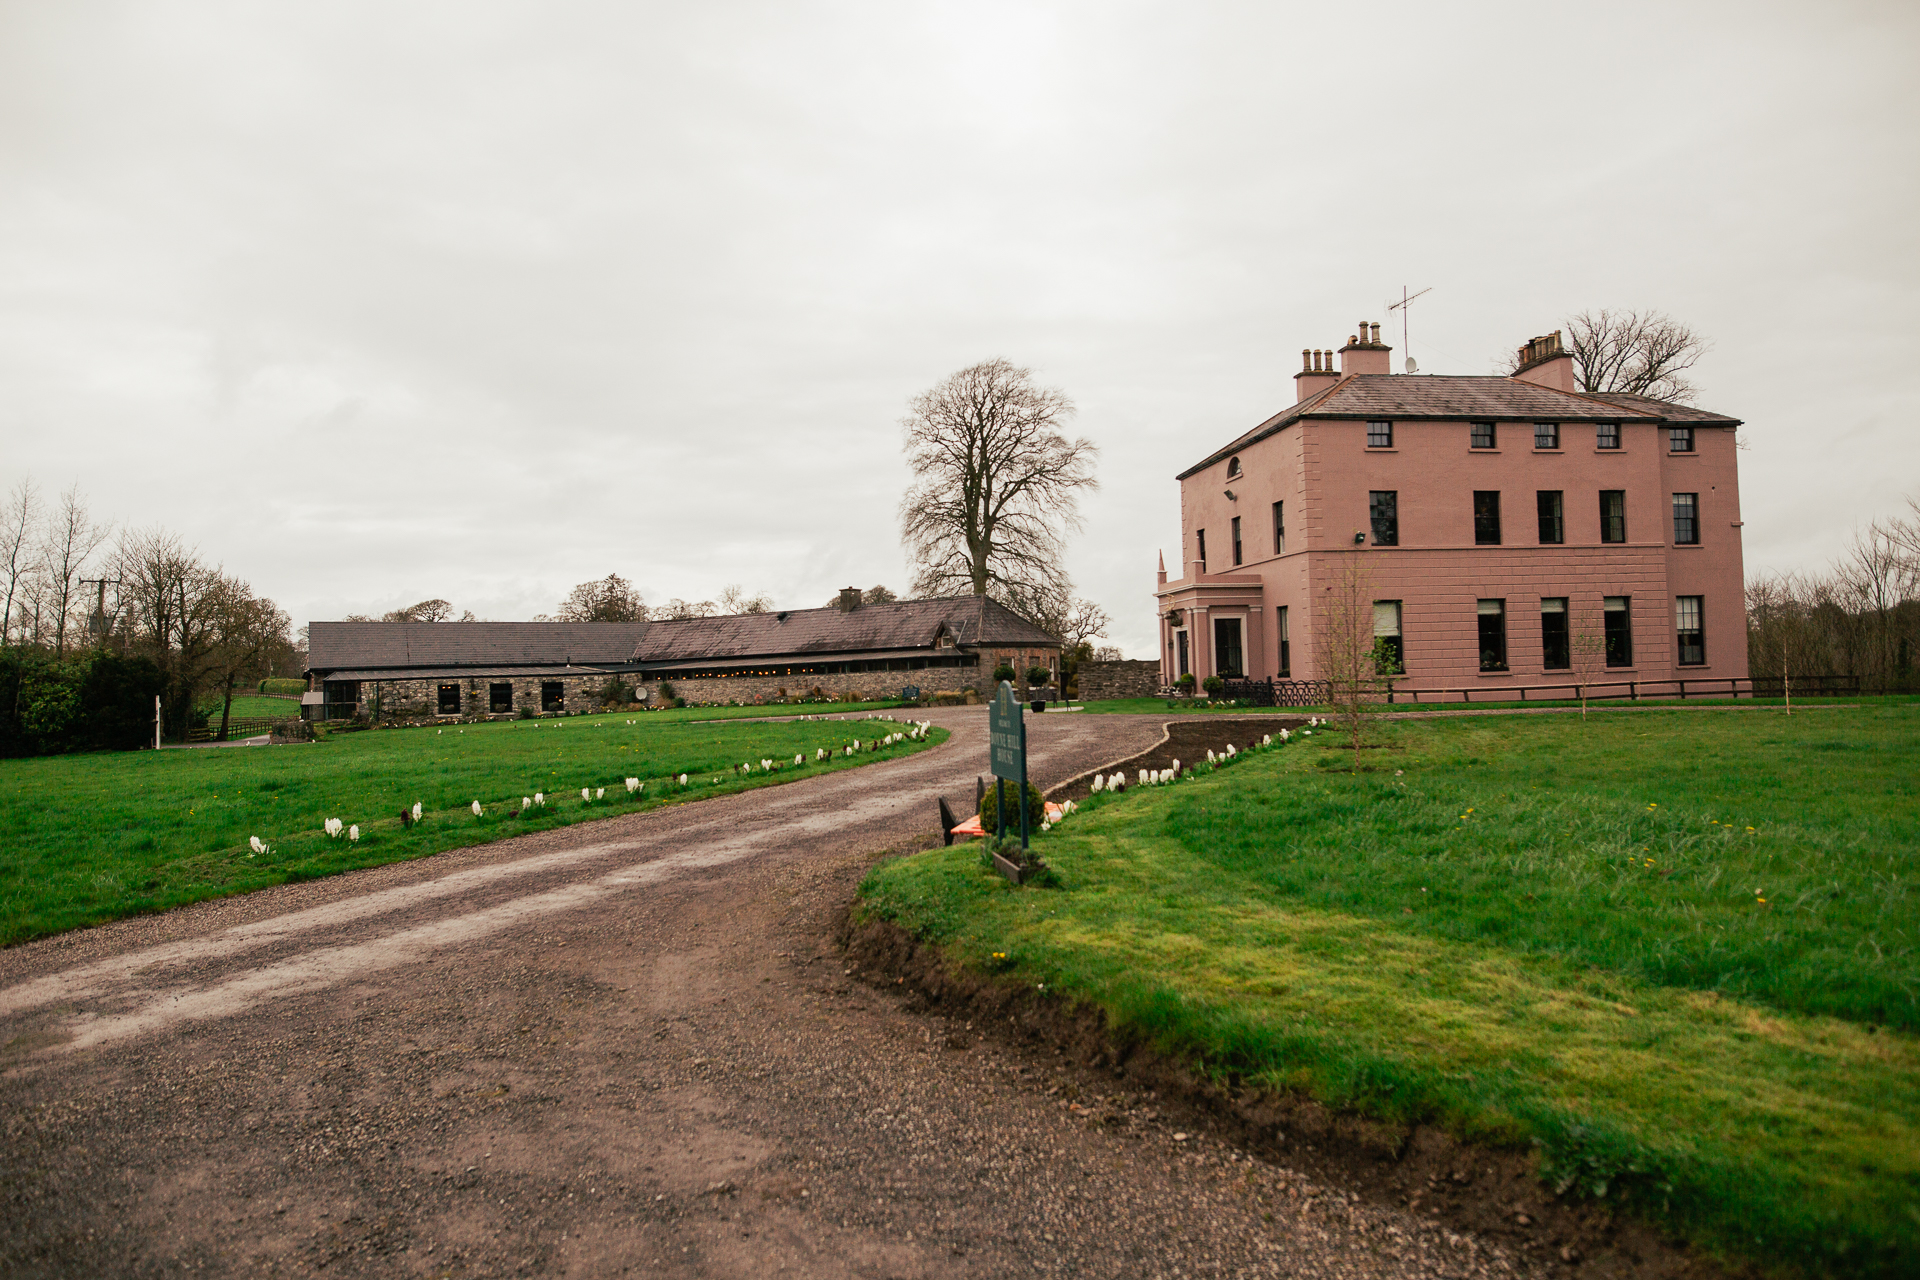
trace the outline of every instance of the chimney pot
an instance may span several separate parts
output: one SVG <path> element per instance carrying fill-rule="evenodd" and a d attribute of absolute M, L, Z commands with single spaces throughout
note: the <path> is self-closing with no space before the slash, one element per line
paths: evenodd
<path fill-rule="evenodd" d="M 1303 361 L 1302 372 L 1311 372 L 1311 355 L 1310 350 L 1303 348 L 1302 353 Z"/>

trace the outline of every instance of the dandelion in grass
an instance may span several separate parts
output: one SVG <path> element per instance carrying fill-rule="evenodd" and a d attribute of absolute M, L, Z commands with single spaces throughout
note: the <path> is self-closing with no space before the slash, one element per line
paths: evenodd
<path fill-rule="evenodd" d="M 479 817 L 483 815 L 483 808 L 481 804 L 478 800 L 474 800 L 471 805 L 471 811 L 475 817 Z"/>

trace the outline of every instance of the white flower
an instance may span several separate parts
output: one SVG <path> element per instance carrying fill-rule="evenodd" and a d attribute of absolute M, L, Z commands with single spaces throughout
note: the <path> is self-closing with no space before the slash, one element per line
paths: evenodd
<path fill-rule="evenodd" d="M 423 806 L 420 802 L 416 802 L 412 807 L 412 818 L 417 822 L 422 818 L 423 812 Z"/>
<path fill-rule="evenodd" d="M 1147 785 L 1149 780 L 1149 775 L 1147 769 L 1139 769 L 1139 781 L 1140 785 Z"/>
<path fill-rule="evenodd" d="M 762 758 L 761 765 L 763 771 L 772 771 L 774 762 L 771 758 Z"/>
<path fill-rule="evenodd" d="M 860 746 L 860 742 L 857 739 L 852 742 L 852 750 L 858 750 Z"/>
<path fill-rule="evenodd" d="M 1043 833 L 1050 830 L 1052 823 L 1049 821 L 1043 821 L 1040 827 L 1040 829 Z"/>
<path fill-rule="evenodd" d="M 819 748 L 816 752 L 816 759 L 825 759 L 828 754 L 827 749 L 823 748 Z"/>
<path fill-rule="evenodd" d="M 481 803 L 477 800 L 472 802 L 471 809 L 473 813 L 476 817 L 482 816 L 483 810 Z"/>
<path fill-rule="evenodd" d="M 1172 763 L 1171 767 L 1174 774 L 1178 776 L 1180 769 L 1180 761 L 1176 758 Z"/>
<path fill-rule="evenodd" d="M 438 736 L 444 733 L 444 729 L 436 729 L 436 735 Z"/>
<path fill-rule="evenodd" d="M 255 854 L 263 853 L 267 851 L 267 846 L 256 836 L 250 836 L 249 841 L 250 847 Z"/>
<path fill-rule="evenodd" d="M 535 804 L 544 807 L 545 803 L 544 797 L 544 793 L 540 792 L 536 792 L 533 798 Z"/>
<path fill-rule="evenodd" d="M 348 828 L 348 834 L 351 841 L 357 842 L 360 837 L 357 823 Z"/>
<path fill-rule="evenodd" d="M 626 788 L 630 794 L 637 792 L 642 785 L 640 779 L 633 777 L 629 777 L 624 780 Z"/>
<path fill-rule="evenodd" d="M 804 756 L 800 754 L 796 754 L 794 758 L 794 763 L 796 766 L 800 766 L 804 764 Z"/>
<path fill-rule="evenodd" d="M 1290 730 L 1284 728 L 1279 731 L 1282 741 L 1285 742 L 1290 736 Z"/>
<path fill-rule="evenodd" d="M 343 827 L 342 820 L 335 818 L 329 818 L 325 820 L 324 827 L 325 834 L 330 838 L 337 838 Z"/>
<path fill-rule="evenodd" d="M 679 777 L 679 784 L 683 787 L 688 786 L 688 774 L 682 773 Z"/>
<path fill-rule="evenodd" d="M 604 798 L 605 790 L 603 787 L 595 789 L 595 799 L 600 800 Z"/>
<path fill-rule="evenodd" d="M 1236 749 L 1232 744 L 1228 744 L 1225 749 L 1225 753 L 1228 757 L 1232 757 L 1236 755 Z"/>
<path fill-rule="evenodd" d="M 1207 758 L 1210 763 L 1217 759 L 1215 752 L 1211 749 L 1207 749 Z"/>
<path fill-rule="evenodd" d="M 1096 775 L 1092 782 L 1091 791 L 1096 793 L 1104 790 L 1104 775 Z"/>
<path fill-rule="evenodd" d="M 521 812 L 525 812 L 532 804 L 531 798 L 523 796 L 521 806 Z"/>

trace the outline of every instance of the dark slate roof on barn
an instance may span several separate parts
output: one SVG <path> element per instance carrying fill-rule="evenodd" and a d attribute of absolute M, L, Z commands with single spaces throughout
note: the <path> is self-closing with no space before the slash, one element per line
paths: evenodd
<path fill-rule="evenodd" d="M 466 679 L 574 677 L 613 674 L 618 668 L 618 663 L 592 667 L 574 666 L 489 668 L 481 667 L 419 668 L 327 669 L 323 677 L 328 681 L 375 681 L 409 679 Z"/>
<path fill-rule="evenodd" d="M 835 656 L 842 659 L 899 655 L 903 651 L 931 650 L 944 629 L 961 648 L 991 645 L 1056 648 L 1060 640 L 991 599 L 967 596 L 863 605 L 850 612 L 827 608 L 638 623 L 383 623 L 313 622 L 309 629 L 309 670 L 331 679 L 369 679 L 463 675 L 510 674 L 509 668 L 582 666 L 596 668 Z"/>
<path fill-rule="evenodd" d="M 349 668 L 368 669 L 564 666 L 570 663 L 615 664 L 627 662 L 645 639 L 650 623 L 484 622 L 402 623 L 362 622 L 313 622 L 309 629 L 309 670 L 320 672 Z"/>
<path fill-rule="evenodd" d="M 1395 420 L 1595 421 L 1642 420 L 1736 425 L 1737 420 L 1645 397 L 1570 393 L 1502 376 L 1392 375 L 1360 375 L 1348 377 L 1263 422 L 1175 477 L 1181 481 L 1303 418 Z"/>
<path fill-rule="evenodd" d="M 931 648 L 944 628 L 961 648 L 997 644 L 1054 648 L 1060 640 L 989 598 L 966 596 L 862 605 L 847 613 L 831 607 L 770 613 L 655 621 L 633 658 L 642 663 L 711 661 L 725 659 L 889 652 Z"/>

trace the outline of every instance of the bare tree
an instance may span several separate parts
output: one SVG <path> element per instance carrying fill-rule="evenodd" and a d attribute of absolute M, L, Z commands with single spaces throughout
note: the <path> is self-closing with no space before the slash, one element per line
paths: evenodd
<path fill-rule="evenodd" d="M 771 597 L 764 592 L 748 595 L 736 584 L 731 584 L 723 589 L 718 602 L 718 611 L 723 614 L 757 614 L 771 612 L 773 605 Z"/>
<path fill-rule="evenodd" d="M 1323 604 L 1318 616 L 1317 638 L 1322 675 L 1330 684 L 1330 699 L 1335 715 L 1347 731 L 1354 756 L 1354 769 L 1359 769 L 1366 713 L 1382 673 L 1381 666 L 1385 655 L 1375 641 L 1371 570 L 1359 553 L 1343 554 L 1332 576 L 1323 589 Z"/>
<path fill-rule="evenodd" d="M 1710 348 L 1706 340 L 1681 323 L 1657 311 L 1615 311 L 1581 312 L 1564 321 L 1565 345 L 1573 359 L 1580 390 L 1592 393 L 1628 393 L 1677 403 L 1692 403 L 1697 397 L 1697 387 L 1683 376 Z M 1505 368 L 1510 373 L 1518 367 L 1518 356 L 1508 356 Z"/>
<path fill-rule="evenodd" d="M 270 600 L 255 596 L 247 582 L 222 576 L 213 590 L 215 638 L 209 673 L 222 693 L 222 710 L 219 738 L 225 740 L 230 723 L 232 698 L 236 683 L 265 669 L 274 653 L 285 646 L 290 623 L 287 615 Z"/>
<path fill-rule="evenodd" d="M 679 598 L 673 598 L 665 605 L 653 611 L 654 620 L 680 620 L 712 616 L 717 612 L 715 603 L 711 601 L 689 602 Z"/>
<path fill-rule="evenodd" d="M 916 478 L 899 507 L 903 537 L 915 566 L 913 590 L 922 597 L 968 591 L 975 595 L 1071 588 L 1060 566 L 1065 531 L 1080 527 L 1077 500 L 1080 490 L 1096 488 L 1097 448 L 1087 438 L 1069 439 L 1060 430 L 1075 408 L 1062 391 L 1035 385 L 1030 371 L 997 358 L 962 370 L 912 400 L 904 426 L 907 461 Z"/>
<path fill-rule="evenodd" d="M 447 601 L 438 597 L 419 602 L 406 608 L 390 611 L 378 620 L 390 623 L 436 623 L 451 620 L 455 608 Z M 355 617 L 346 620 L 366 620 Z"/>
<path fill-rule="evenodd" d="M 559 619 L 572 622 L 625 622 L 644 621 L 648 616 L 648 611 L 639 593 L 629 581 L 611 573 L 604 579 L 576 585 L 560 605 Z"/>
<path fill-rule="evenodd" d="M 52 616 L 55 655 L 63 655 L 68 628 L 79 589 L 78 579 L 86 562 L 111 534 L 111 527 L 94 523 L 75 483 L 61 494 L 58 506 L 49 517 L 40 550 L 40 558 L 47 588 L 46 605 Z"/>
<path fill-rule="evenodd" d="M 23 589 L 37 573 L 38 563 L 33 543 L 40 519 L 40 500 L 32 478 L 22 479 L 8 496 L 5 506 L 0 508 L 0 572 L 5 575 L 4 606 L 0 608 L 0 648 L 10 643 L 14 634 L 14 607 L 23 595 Z"/>
<path fill-rule="evenodd" d="M 1589 687 L 1596 683 L 1605 670 L 1606 651 L 1603 615 L 1597 618 L 1591 612 L 1575 616 L 1569 601 L 1569 663 L 1576 680 L 1582 718 L 1586 718 Z"/>
<path fill-rule="evenodd" d="M 202 563 L 195 551 L 170 532 L 155 529 L 122 534 L 116 560 L 122 595 L 132 609 L 136 648 L 148 653 L 164 674 L 163 723 L 168 734 L 178 739 L 185 737 L 192 717 L 195 697 L 217 669 L 226 581 L 218 571 Z"/>

